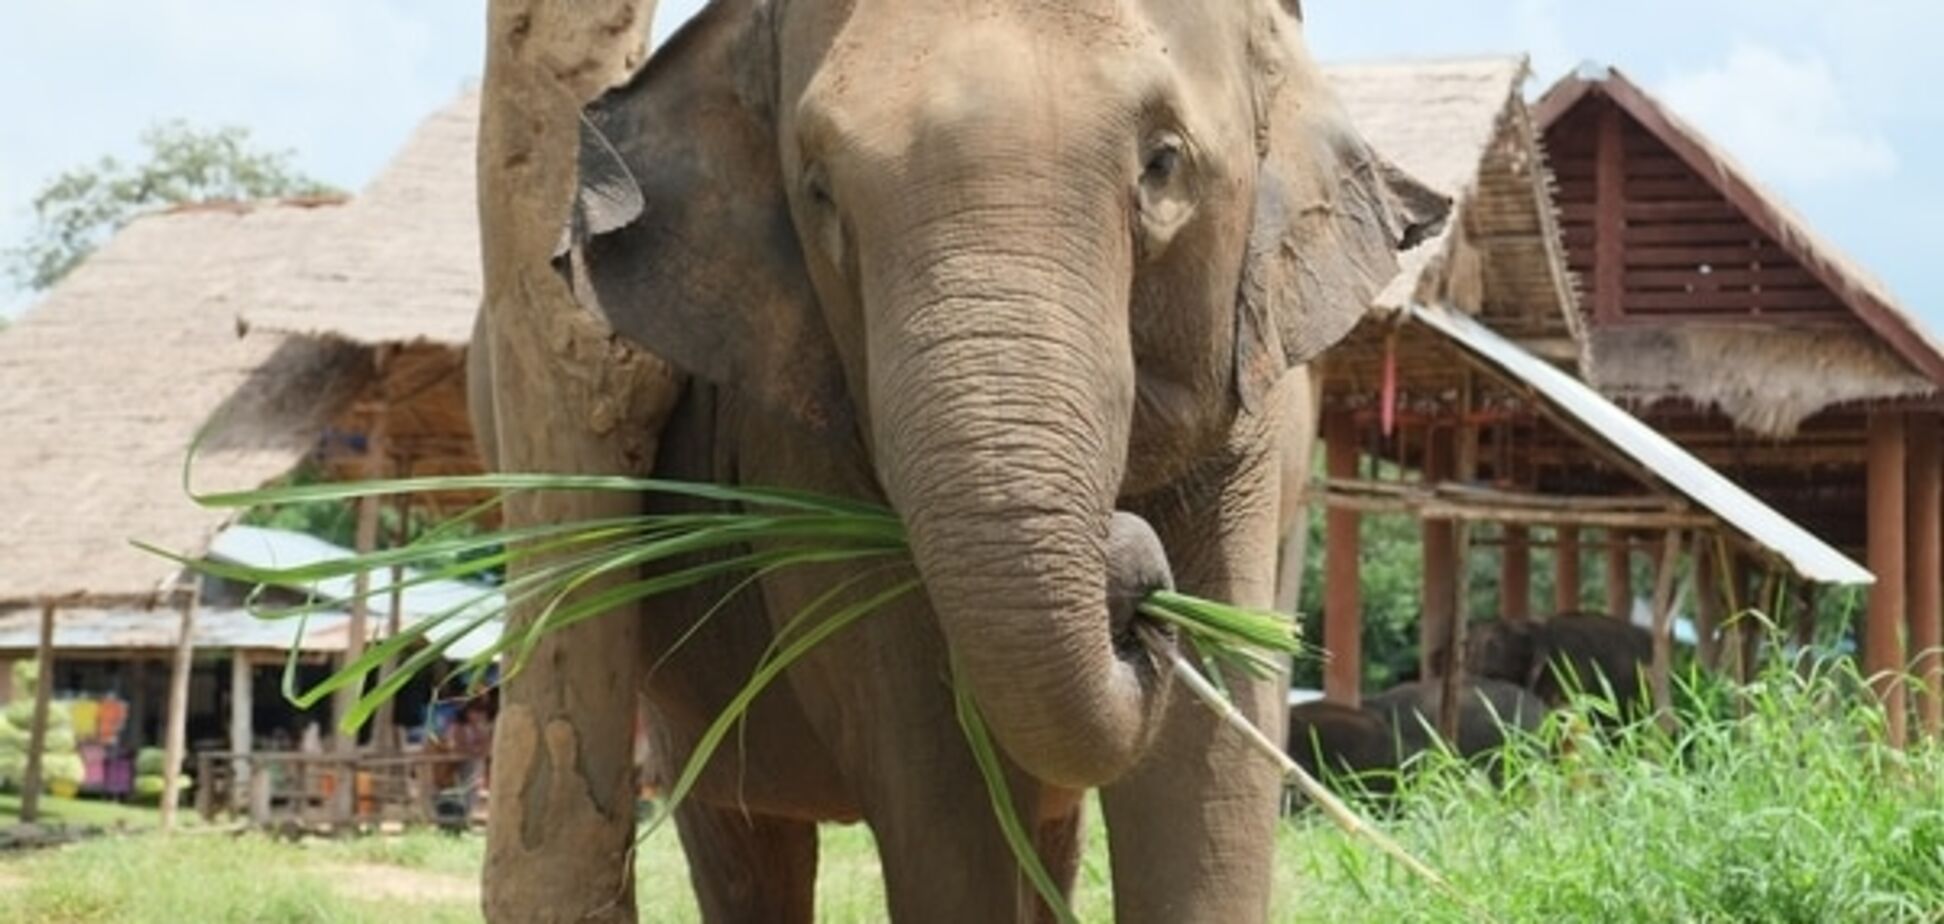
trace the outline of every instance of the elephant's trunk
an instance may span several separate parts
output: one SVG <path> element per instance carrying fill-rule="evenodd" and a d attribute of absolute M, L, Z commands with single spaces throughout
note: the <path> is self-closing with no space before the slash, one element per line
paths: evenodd
<path fill-rule="evenodd" d="M 966 246 L 966 237 L 948 237 L 945 255 L 920 255 L 880 288 L 867 284 L 866 301 L 878 301 L 870 329 L 870 385 L 874 442 L 885 489 L 906 522 L 917 563 L 959 672 L 1001 745 L 1027 772 L 1050 783 L 1082 789 L 1117 779 L 1142 755 L 1159 723 L 1167 679 L 1133 637 L 1131 595 L 1166 580 L 1166 557 L 1146 524 L 1112 511 L 1122 476 L 1135 391 L 1125 312 L 1127 256 L 1107 240 L 1092 248 L 1044 234 Z"/>

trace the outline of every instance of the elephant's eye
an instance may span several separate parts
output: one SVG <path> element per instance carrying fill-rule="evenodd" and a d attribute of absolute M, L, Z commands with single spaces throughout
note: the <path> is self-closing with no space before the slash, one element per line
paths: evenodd
<path fill-rule="evenodd" d="M 1186 141 L 1170 131 L 1150 139 L 1143 149 L 1142 168 L 1137 197 L 1142 254 L 1151 258 L 1159 256 L 1193 211 L 1194 201 L 1191 178 L 1191 158 Z"/>
<path fill-rule="evenodd" d="M 1147 164 L 1141 173 L 1141 180 L 1148 185 L 1162 185 L 1174 177 L 1174 172 L 1182 166 L 1182 148 L 1173 144 L 1159 147 L 1147 154 Z"/>
<path fill-rule="evenodd" d="M 1180 140 L 1169 135 L 1151 145 L 1144 164 L 1143 184 L 1151 188 L 1164 187 L 1173 180 L 1180 168 L 1183 155 Z"/>
<path fill-rule="evenodd" d="M 831 207 L 833 202 L 829 189 L 827 176 L 821 165 L 812 165 L 804 171 L 802 182 L 804 193 L 811 202 L 821 208 Z"/>

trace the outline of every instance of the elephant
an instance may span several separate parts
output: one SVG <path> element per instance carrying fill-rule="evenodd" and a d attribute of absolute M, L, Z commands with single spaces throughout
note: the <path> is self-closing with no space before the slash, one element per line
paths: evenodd
<path fill-rule="evenodd" d="M 1396 772 L 1401 764 L 1397 737 L 1383 715 L 1376 711 L 1329 701 L 1314 701 L 1291 707 L 1288 717 L 1286 751 L 1295 762 L 1313 776 L 1325 780 L 1349 777 L 1362 792 L 1381 795 L 1394 790 Z"/>
<path fill-rule="evenodd" d="M 1453 750 L 1465 759 L 1488 756 L 1506 743 L 1508 729 L 1537 730 L 1548 709 L 1544 702 L 1517 684 L 1488 678 L 1468 679 L 1460 706 Z M 1363 707 L 1384 718 L 1397 735 L 1400 758 L 1413 755 L 1431 747 L 1444 692 L 1441 680 L 1407 682 L 1366 698 Z"/>
<path fill-rule="evenodd" d="M 1495 679 L 1522 685 L 1552 707 L 1565 703 L 1574 691 L 1601 694 L 1610 686 L 1623 717 L 1637 716 L 1646 704 L 1645 672 L 1652 659 L 1653 644 L 1650 632 L 1622 620 L 1595 613 L 1561 613 L 1541 622 L 1499 621 L 1472 627 L 1466 644 L 1466 669 L 1472 676 Z"/>
<path fill-rule="evenodd" d="M 1011 796 L 1053 878 L 1072 888 L 1084 792 L 1099 790 L 1120 921 L 1252 921 L 1266 916 L 1278 772 L 1171 680 L 1166 656 L 1180 641 L 1135 608 L 1156 587 L 1265 608 L 1271 603 L 1286 400 L 1306 364 L 1358 325 L 1402 252 L 1439 230 L 1450 203 L 1381 159 L 1355 131 L 1303 47 L 1300 12 L 1290 0 L 1195 4 L 1162 1 L 714 0 L 631 77 L 584 110 L 578 193 L 556 262 L 582 304 L 615 333 L 680 370 L 652 464 L 657 478 L 787 488 L 887 505 L 903 521 L 919 586 L 800 660 L 748 710 L 739 745 L 718 752 L 675 817 L 703 915 L 711 921 L 810 921 L 818 822 L 864 822 L 875 835 L 893 921 L 1029 920 L 1047 911 L 1022 879 L 957 718 L 955 686 L 969 697 L 1001 751 Z M 860 598 L 888 592 L 911 572 L 838 563 L 763 572 L 747 594 L 732 576 L 651 599 L 641 620 L 652 751 L 671 777 L 785 628 L 834 587 Z M 1261 727 L 1280 713 L 1278 680 L 1225 677 L 1241 710 Z M 654 512 L 713 509 L 703 502 L 655 496 Z"/>

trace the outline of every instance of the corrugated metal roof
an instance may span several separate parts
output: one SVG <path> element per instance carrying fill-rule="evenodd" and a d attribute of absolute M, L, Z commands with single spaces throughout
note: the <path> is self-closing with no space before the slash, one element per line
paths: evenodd
<path fill-rule="evenodd" d="M 238 525 L 226 529 L 211 542 L 209 557 L 254 568 L 292 568 L 352 558 L 355 552 L 306 534 L 276 529 Z M 448 613 L 462 614 L 427 631 L 434 640 L 444 640 L 457 630 L 464 617 L 494 613 L 504 608 L 504 596 L 493 587 L 454 580 L 427 580 L 425 572 L 406 568 L 401 580 L 401 622 L 409 627 L 420 620 Z M 449 659 L 464 660 L 491 646 L 500 636 L 501 622 L 497 615 L 455 642 L 447 652 Z M 355 595 L 354 580 L 344 576 L 289 589 L 315 594 L 320 599 L 344 603 Z M 372 575 L 369 609 L 378 625 L 390 616 L 390 574 L 382 572 Z"/>
<path fill-rule="evenodd" d="M 1410 317 L 1453 340 L 1466 351 L 1508 375 L 1533 387 L 1545 400 L 1584 425 L 1589 434 L 1626 456 L 1673 490 L 1714 515 L 1753 542 L 1773 552 L 1803 578 L 1817 583 L 1850 585 L 1875 583 L 1873 574 L 1776 511 L 1579 380 L 1531 354 L 1464 314 L 1413 304 Z"/>
<path fill-rule="evenodd" d="M 54 644 L 61 651 L 171 651 L 176 647 L 180 621 L 174 609 L 62 609 L 56 614 Z M 192 640 L 197 649 L 287 651 L 298 644 L 298 620 L 264 620 L 240 608 L 204 608 L 197 612 Z M 0 613 L 0 651 L 33 652 L 38 646 L 40 609 L 25 608 Z M 348 617 L 341 613 L 322 613 L 311 616 L 303 634 L 301 651 L 331 653 L 344 651 Z"/>

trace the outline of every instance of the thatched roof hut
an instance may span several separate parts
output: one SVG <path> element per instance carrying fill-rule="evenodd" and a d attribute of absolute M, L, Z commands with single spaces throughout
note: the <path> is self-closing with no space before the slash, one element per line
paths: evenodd
<path fill-rule="evenodd" d="M 198 549 L 221 527 L 224 516 L 199 509 L 184 493 L 181 481 L 185 456 L 200 427 L 219 416 L 229 424 L 199 453 L 194 475 L 198 487 L 256 485 L 286 472 L 311 449 L 328 418 L 329 399 L 352 387 L 357 358 L 333 343 L 282 336 L 238 337 L 235 296 L 242 280 L 300 249 L 318 215 L 337 207 L 271 205 L 245 208 L 203 208 L 137 219 L 0 337 L 0 416 L 10 436 L 0 444 L 7 500 L 0 522 L 0 604 L 79 596 L 94 602 L 130 603 L 154 599 L 176 575 L 177 567 L 129 547 L 131 537 L 178 549 Z"/>
<path fill-rule="evenodd" d="M 309 456 L 345 475 L 469 473 L 479 469 L 464 411 L 463 354 L 480 294 L 476 224 L 472 209 L 474 96 L 429 119 L 395 162 L 355 200 L 194 207 L 140 218 L 120 232 L 0 338 L 0 418 L 12 436 L 0 445 L 9 502 L 0 519 L 0 607 L 51 599 L 119 605 L 153 602 L 176 577 L 177 567 L 129 547 L 130 538 L 190 553 L 203 549 L 228 517 L 197 507 L 181 488 L 184 457 L 200 429 L 210 430 L 193 469 L 200 490 L 248 488 L 282 476 Z M 387 460 L 377 465 L 367 456 L 378 433 Z"/>
<path fill-rule="evenodd" d="M 1691 451 L 1727 470 L 1767 501 L 1836 545 L 1867 550 L 1869 567 L 1879 578 L 1870 591 L 1864 667 L 1867 673 L 1903 671 L 1908 652 L 1934 651 L 1944 640 L 1944 435 L 1944 345 L 1875 278 L 1825 240 L 1724 151 L 1617 70 L 1589 66 L 1555 84 L 1536 107 L 1556 169 L 1571 264 L 1585 286 L 1593 382 Z M 1926 666 L 1925 724 L 1935 733 L 1944 727 L 1944 661 Z M 1884 688 L 1891 740 L 1902 738 L 1904 704 L 1894 685 Z"/>
<path fill-rule="evenodd" d="M 1819 412 L 1844 406 L 1935 397 L 1944 386 L 1944 346 L 1873 275 L 1830 243 L 1728 153 L 1616 70 L 1591 67 L 1562 79 L 1536 106 L 1556 165 L 1572 263 L 1589 295 L 1592 381 L 1608 394 L 1641 408 L 1674 403 L 1725 415 L 1742 432 L 1786 440 Z M 1611 124 L 1614 191 L 1609 212 L 1600 212 L 1601 135 Z M 1599 262 L 1601 223 L 1612 222 L 1615 261 Z"/>

